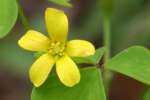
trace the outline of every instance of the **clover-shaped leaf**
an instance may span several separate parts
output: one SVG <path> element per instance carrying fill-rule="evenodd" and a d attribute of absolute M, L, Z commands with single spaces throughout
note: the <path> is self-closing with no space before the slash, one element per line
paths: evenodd
<path fill-rule="evenodd" d="M 80 83 L 75 86 L 70 88 L 71 87 L 66 87 L 61 83 L 60 83 L 58 78 L 54 75 L 49 77 L 47 81 L 40 87 L 38 88 L 34 88 L 32 92 L 31 100 L 64 100 L 106 100 L 102 78 L 100 71 L 94 67 L 90 67 L 92 68 L 86 68 L 81 70 L 81 79 Z"/>
<path fill-rule="evenodd" d="M 18 10 L 16 0 L 0 0 L 0 38 L 2 38 L 7 35 L 14 25 L 16 21 L 18 13 Z"/>
<path fill-rule="evenodd" d="M 147 49 L 143 47 L 139 46 L 135 46 L 131 47 L 125 50 L 118 54 L 107 62 L 107 64 L 105 65 L 107 69 L 109 69 L 113 71 L 115 71 L 128 76 L 133 78 L 137 80 L 146 84 L 150 85 L 150 51 Z"/>

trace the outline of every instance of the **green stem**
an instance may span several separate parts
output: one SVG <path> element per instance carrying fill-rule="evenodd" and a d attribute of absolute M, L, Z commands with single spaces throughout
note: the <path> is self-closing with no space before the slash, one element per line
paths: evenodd
<path fill-rule="evenodd" d="M 19 0 L 17 0 L 18 6 L 18 8 L 19 18 L 21 22 L 25 29 L 26 30 L 32 29 L 32 28 L 27 19 L 23 12 L 23 10 L 19 2 Z"/>
<path fill-rule="evenodd" d="M 105 65 L 107 61 L 108 61 L 110 57 L 111 43 L 110 39 L 111 37 L 110 22 L 110 18 L 106 17 L 104 17 L 104 24 L 103 22 L 104 27 L 103 25 L 104 31 L 103 29 L 104 33 L 103 35 L 104 35 L 103 39 L 104 41 L 103 42 L 106 49 L 104 57 L 104 72 L 103 73 L 104 81 L 106 92 L 108 95 L 110 85 L 112 78 L 112 73 L 108 70 L 107 70 Z"/>
<path fill-rule="evenodd" d="M 104 45 L 106 49 L 105 58 L 105 63 L 110 57 L 110 22 L 109 18 L 104 18 L 104 27 L 103 25 L 104 31 Z"/>

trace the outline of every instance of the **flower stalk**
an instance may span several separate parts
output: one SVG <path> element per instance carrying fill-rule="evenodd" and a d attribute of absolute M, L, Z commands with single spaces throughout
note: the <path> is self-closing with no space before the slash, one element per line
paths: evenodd
<path fill-rule="evenodd" d="M 113 75 L 112 74 L 110 71 L 106 69 L 105 63 L 108 62 L 109 58 L 110 60 L 111 54 L 110 55 L 111 51 L 111 31 L 110 22 L 110 18 L 108 17 L 104 17 L 103 23 L 103 27 L 104 35 L 103 33 L 104 38 L 103 36 L 103 42 L 106 49 L 104 57 L 104 73 L 103 71 L 104 82 L 107 95 L 109 90 L 109 89 Z"/>

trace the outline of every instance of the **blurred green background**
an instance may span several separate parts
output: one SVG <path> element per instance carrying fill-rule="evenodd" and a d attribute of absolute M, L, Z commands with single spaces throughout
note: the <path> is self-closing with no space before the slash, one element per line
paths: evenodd
<path fill-rule="evenodd" d="M 102 47 L 103 35 L 103 19 L 101 13 L 100 0 L 72 0 L 73 8 L 67 8 L 51 3 L 46 0 L 19 0 L 22 6 L 25 14 L 29 20 L 30 24 L 34 27 L 34 29 L 42 32 L 48 34 L 45 28 L 44 17 L 44 12 L 47 7 L 54 7 L 59 8 L 65 11 L 69 17 L 70 25 L 70 38 L 78 38 L 88 40 L 94 43 L 97 48 Z M 20 37 L 25 33 L 25 31 L 19 20 L 18 20 L 15 26 L 12 30 L 9 35 L 4 38 L 0 40 L 0 100 L 30 100 L 30 95 L 32 86 L 28 78 L 28 72 L 30 65 L 34 62 L 33 54 L 18 47 L 17 42 Z M 113 10 L 111 20 L 111 43 L 112 45 L 111 50 L 112 56 L 113 56 L 120 51 L 130 46 L 135 45 L 141 45 L 150 48 L 150 0 L 113 0 Z M 128 100 L 137 100 L 144 91 L 145 85 L 127 77 L 119 74 L 116 74 L 113 80 L 110 93 L 110 100 Z"/>

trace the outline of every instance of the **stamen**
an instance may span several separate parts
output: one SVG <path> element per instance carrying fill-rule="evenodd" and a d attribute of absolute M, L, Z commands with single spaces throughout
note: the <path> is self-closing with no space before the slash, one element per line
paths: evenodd
<path fill-rule="evenodd" d="M 63 44 L 60 43 L 62 42 L 55 42 L 57 41 L 53 42 L 50 44 L 49 52 L 47 53 L 51 53 L 49 54 L 55 57 L 60 57 L 64 55 L 64 50 L 65 48 Z"/>

